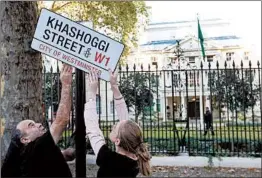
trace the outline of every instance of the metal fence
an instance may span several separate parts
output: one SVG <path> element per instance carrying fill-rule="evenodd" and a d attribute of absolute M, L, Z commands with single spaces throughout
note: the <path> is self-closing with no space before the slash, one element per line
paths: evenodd
<path fill-rule="evenodd" d="M 120 89 L 124 96 L 129 109 L 130 118 L 139 123 L 143 131 L 144 141 L 149 144 L 149 149 L 152 154 L 171 155 L 176 155 L 180 153 L 187 153 L 194 156 L 201 155 L 226 156 L 251 156 L 257 157 L 261 156 L 262 150 L 261 123 L 262 119 L 261 98 L 261 67 L 259 63 L 255 64 L 248 63 L 246 68 L 242 62 L 238 65 L 234 63 L 230 66 L 224 65 L 219 67 L 218 62 L 214 67 L 209 63 L 206 67 L 202 65 L 199 69 L 158 69 L 157 65 L 149 66 L 127 66 L 119 68 L 119 77 Z M 100 81 L 99 92 L 97 95 L 97 112 L 99 116 L 100 127 L 103 132 L 109 146 L 114 149 L 108 138 L 111 128 L 118 120 L 112 93 L 110 90 L 110 84 L 104 81 Z M 44 85 L 43 86 L 44 109 L 45 117 L 50 125 L 55 118 L 55 115 L 59 101 L 59 91 L 61 90 L 59 82 L 59 69 L 55 74 L 52 70 L 49 72 L 44 71 L 43 76 Z M 66 130 L 60 143 L 60 147 L 67 147 L 74 144 L 75 99 L 75 85 L 73 85 L 72 96 L 73 96 L 71 120 Z M 212 121 L 209 130 L 207 130 L 207 122 L 205 118 L 206 107 L 209 107 L 212 114 Z"/>

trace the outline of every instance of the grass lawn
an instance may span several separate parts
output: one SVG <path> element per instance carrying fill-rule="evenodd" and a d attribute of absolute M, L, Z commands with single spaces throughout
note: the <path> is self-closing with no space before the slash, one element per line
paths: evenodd
<path fill-rule="evenodd" d="M 232 154 L 238 154 L 236 146 L 234 152 L 230 151 L 231 143 L 237 144 L 242 143 L 248 146 L 247 151 L 243 150 L 243 147 L 239 148 L 241 153 L 250 154 L 254 152 L 260 142 L 261 143 L 262 134 L 260 126 L 252 127 L 244 127 L 240 126 L 238 127 L 234 126 L 226 127 L 228 126 L 214 128 L 215 135 L 212 137 L 210 130 L 204 138 L 204 130 L 200 130 L 200 128 L 192 128 L 188 131 L 183 127 L 177 127 L 176 133 L 174 127 L 168 126 L 170 127 L 143 127 L 143 133 L 144 139 L 149 145 L 149 149 L 152 154 L 168 154 L 175 155 L 181 152 L 179 145 L 179 139 L 181 142 L 183 137 L 185 133 L 185 137 L 186 145 L 189 147 L 191 154 L 200 155 L 214 152 L 219 153 L 227 154 L 228 157 Z M 109 134 L 111 130 L 110 127 L 101 127 L 105 138 L 108 138 Z M 64 139 L 71 136 L 72 132 L 71 130 L 66 130 L 63 134 Z M 218 144 L 226 144 L 230 142 L 230 146 L 226 145 L 226 148 L 221 148 Z M 261 151 L 255 151 L 258 153 Z"/>
<path fill-rule="evenodd" d="M 157 140 L 162 140 L 164 141 L 170 139 L 178 140 L 178 136 L 180 139 L 185 136 L 186 141 L 188 138 L 196 140 L 211 139 L 219 140 L 236 141 L 261 141 L 262 137 L 261 126 L 249 127 L 237 126 L 239 127 L 233 126 L 228 127 L 224 126 L 225 127 L 215 127 L 214 130 L 215 134 L 216 135 L 212 136 L 210 130 L 208 133 L 204 138 L 204 130 L 194 128 L 190 128 L 189 130 L 185 129 L 185 127 L 177 127 L 175 132 L 174 127 L 143 127 L 143 133 L 144 139 Z M 102 128 L 103 133 L 106 138 L 109 136 L 111 129 L 103 127 Z M 63 137 L 67 137 L 67 138 L 71 136 L 72 132 L 71 130 L 67 130 L 63 132 Z"/>
<path fill-rule="evenodd" d="M 185 135 L 186 138 L 190 137 L 194 138 L 203 139 L 204 130 L 194 128 L 190 128 L 189 131 L 184 127 L 180 127 L 176 128 L 177 130 L 175 131 L 174 127 L 151 127 L 153 128 L 147 127 L 143 127 L 143 132 L 144 138 L 156 138 L 161 139 L 170 138 L 174 138 L 174 133 L 176 138 L 177 138 L 179 134 L 179 138 L 181 138 Z M 238 139 L 257 140 L 261 140 L 262 136 L 260 135 L 262 134 L 260 126 L 250 127 L 242 127 L 244 126 L 238 127 L 234 126 L 230 127 L 216 127 L 214 128 L 215 136 L 214 134 L 214 139 Z M 109 134 L 111 129 L 103 129 L 102 127 L 102 130 L 106 138 Z M 211 132 L 209 131 L 206 137 L 210 137 L 211 139 Z"/>

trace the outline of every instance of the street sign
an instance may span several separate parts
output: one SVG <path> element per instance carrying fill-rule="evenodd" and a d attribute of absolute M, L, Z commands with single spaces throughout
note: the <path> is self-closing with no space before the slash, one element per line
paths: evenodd
<path fill-rule="evenodd" d="M 108 73 L 109 68 L 115 70 L 117 64 L 124 49 L 124 45 L 111 38 L 106 36 L 87 27 L 79 23 L 74 22 L 69 19 L 58 14 L 52 12 L 46 9 L 42 9 L 31 46 L 34 49 L 42 53 L 66 63 L 84 71 L 88 73 L 92 70 L 98 73 L 103 80 L 109 81 L 110 77 Z"/>

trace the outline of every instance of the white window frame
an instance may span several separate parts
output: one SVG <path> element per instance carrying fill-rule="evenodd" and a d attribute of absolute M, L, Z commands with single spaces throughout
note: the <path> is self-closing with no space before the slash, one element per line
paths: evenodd
<path fill-rule="evenodd" d="M 196 56 L 189 56 L 188 58 L 188 62 L 191 64 L 195 64 L 196 60 Z M 191 61 L 192 58 L 194 61 Z"/>
<path fill-rule="evenodd" d="M 213 62 L 214 60 L 214 55 L 208 55 L 207 58 L 207 62 Z M 210 61 L 210 59 L 211 59 L 211 60 Z"/>
<path fill-rule="evenodd" d="M 235 54 L 234 52 L 227 52 L 226 55 L 226 61 L 231 61 L 233 58 Z"/>
<path fill-rule="evenodd" d="M 244 60 L 249 60 L 249 52 L 245 51 L 247 52 L 244 52 Z"/>

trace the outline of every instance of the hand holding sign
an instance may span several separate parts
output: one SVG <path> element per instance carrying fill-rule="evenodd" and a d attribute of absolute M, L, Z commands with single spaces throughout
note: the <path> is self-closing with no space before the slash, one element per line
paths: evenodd
<path fill-rule="evenodd" d="M 72 67 L 66 64 L 63 64 L 63 66 L 60 77 L 61 82 L 63 86 L 67 86 L 72 84 Z"/>
<path fill-rule="evenodd" d="M 117 98 L 121 98 L 122 96 L 122 95 L 119 89 L 117 82 L 118 74 L 118 70 L 117 70 L 114 72 L 113 73 L 111 69 L 109 69 L 110 80 L 111 88 L 112 91 L 115 98 L 115 99 Z"/>
<path fill-rule="evenodd" d="M 107 70 L 109 71 L 110 78 L 110 82 L 111 86 L 113 86 L 117 85 L 117 83 L 118 71 L 117 69 L 114 73 L 111 69 Z"/>
<path fill-rule="evenodd" d="M 87 76 L 88 80 L 87 89 L 87 98 L 90 99 L 95 99 L 96 97 L 96 95 L 98 87 L 98 81 L 99 77 L 97 73 L 93 71 L 91 71 Z"/>

